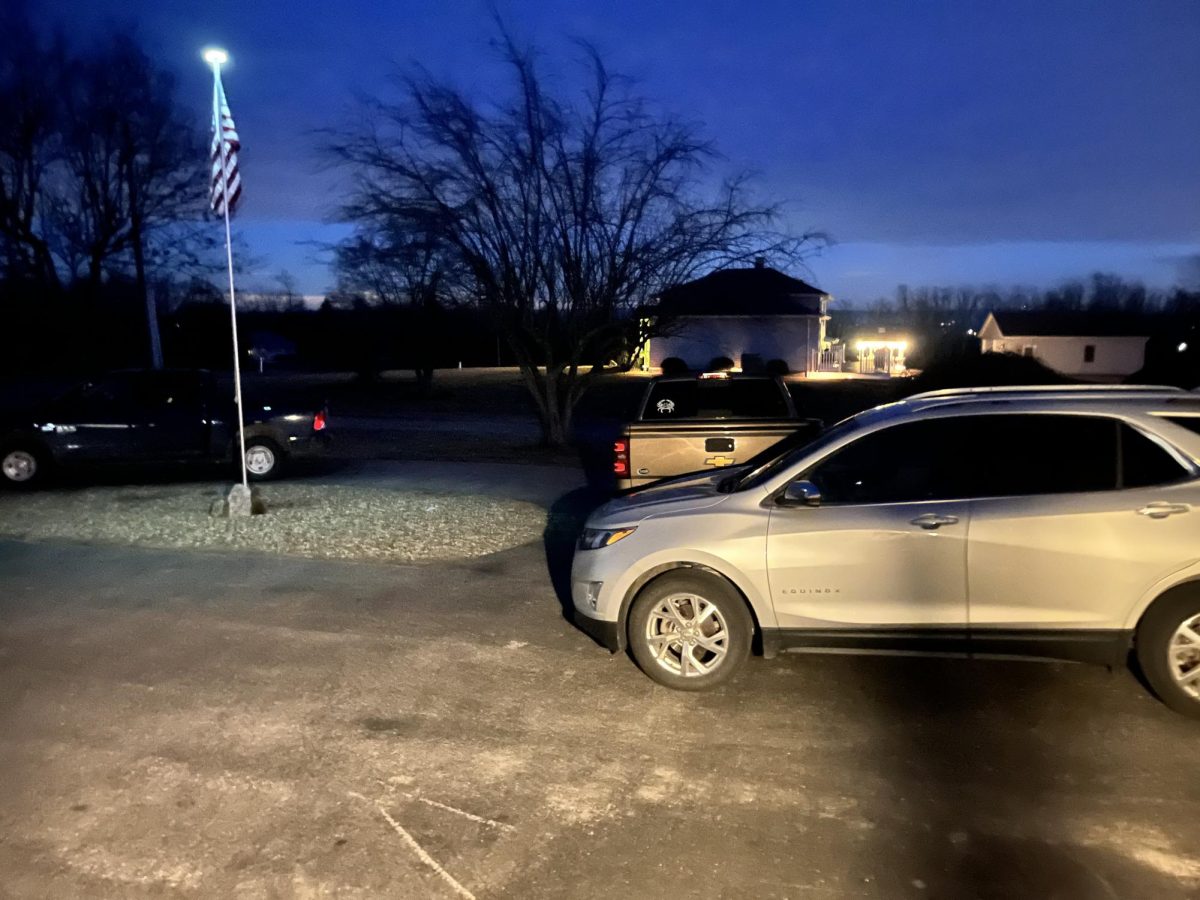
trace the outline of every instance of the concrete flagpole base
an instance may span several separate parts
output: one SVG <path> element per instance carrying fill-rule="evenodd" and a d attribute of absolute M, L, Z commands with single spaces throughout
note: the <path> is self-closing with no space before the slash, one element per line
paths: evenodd
<path fill-rule="evenodd" d="M 249 488 L 241 484 L 235 484 L 224 498 L 219 498 L 213 502 L 210 512 L 213 517 L 235 518 L 266 514 L 266 505 L 257 487 Z"/>

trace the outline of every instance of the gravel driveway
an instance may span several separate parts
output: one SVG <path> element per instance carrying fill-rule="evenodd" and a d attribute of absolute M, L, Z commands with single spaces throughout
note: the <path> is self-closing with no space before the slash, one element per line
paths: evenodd
<path fill-rule="evenodd" d="M 269 513 L 245 519 L 214 518 L 208 514 L 212 503 L 220 498 L 223 488 L 207 484 L 101 487 L 22 494 L 12 492 L 0 493 L 0 535 L 30 540 L 53 539 L 206 550 L 251 550 L 315 558 L 418 562 L 478 557 L 540 539 L 547 523 L 545 510 L 533 503 L 477 494 L 442 493 L 398 487 L 280 482 L 260 487 Z"/>

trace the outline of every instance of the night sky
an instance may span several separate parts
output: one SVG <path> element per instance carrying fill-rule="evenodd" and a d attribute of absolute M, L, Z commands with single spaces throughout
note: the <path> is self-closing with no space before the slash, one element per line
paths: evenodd
<path fill-rule="evenodd" d="M 815 281 L 846 303 L 862 303 L 892 293 L 896 284 L 1053 284 L 1065 277 L 1104 269 L 1162 287 L 1180 280 L 1185 258 L 1200 252 L 1200 2 L 1193 0 L 818 2 L 678 2 L 510 2 L 497 6 L 517 37 L 537 43 L 565 84 L 572 84 L 573 36 L 596 43 L 615 70 L 638 77 L 644 93 L 674 112 L 702 123 L 732 169 L 753 169 L 764 198 L 789 200 L 793 227 L 825 229 L 838 243 L 810 265 Z M 181 96 L 207 127 L 210 81 L 198 51 L 218 43 L 232 54 L 224 81 L 243 144 L 241 161 L 247 196 L 236 223 L 262 263 L 243 286 L 273 289 L 273 275 L 286 267 L 306 294 L 324 292 L 334 280 L 310 243 L 334 240 L 347 229 L 332 222 L 337 197 L 335 176 L 321 169 L 314 130 L 347 120 L 356 91 L 380 94 L 396 66 L 416 62 L 480 94 L 507 86 L 489 43 L 494 31 L 484 2 L 171 2 L 167 0 L 45 0 L 37 13 L 81 42 L 105 24 L 133 24 L 148 51 L 180 77 Z"/>

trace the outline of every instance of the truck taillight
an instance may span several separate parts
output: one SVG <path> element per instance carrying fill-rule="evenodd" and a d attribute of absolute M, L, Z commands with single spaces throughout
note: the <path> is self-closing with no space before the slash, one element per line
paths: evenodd
<path fill-rule="evenodd" d="M 629 467 L 628 444 L 626 440 L 616 440 L 613 445 L 614 458 L 613 463 L 613 473 L 619 475 L 627 475 L 629 472 Z"/>
<path fill-rule="evenodd" d="M 321 411 L 316 413 L 313 420 L 313 431 L 323 431 L 326 427 L 326 415 L 325 411 Z"/>

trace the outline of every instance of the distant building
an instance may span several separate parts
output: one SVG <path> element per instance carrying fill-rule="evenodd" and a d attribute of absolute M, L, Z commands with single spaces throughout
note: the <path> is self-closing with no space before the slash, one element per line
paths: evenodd
<path fill-rule="evenodd" d="M 870 375 L 899 375 L 906 370 L 905 358 L 910 346 L 909 340 L 905 334 L 895 332 L 884 327 L 879 327 L 873 333 L 869 332 L 862 333 L 850 342 L 858 358 L 856 368 L 859 373 Z"/>
<path fill-rule="evenodd" d="M 1030 357 L 1065 375 L 1100 381 L 1117 381 L 1143 368 L 1150 329 L 1144 320 L 1120 315 L 1080 311 L 1014 310 L 990 312 L 979 332 L 982 352 L 1013 353 Z"/>
<path fill-rule="evenodd" d="M 649 365 L 659 367 L 664 359 L 680 357 L 694 369 L 704 369 L 714 357 L 727 357 L 744 370 L 777 359 L 784 360 L 793 372 L 809 372 L 821 369 L 830 294 L 768 266 L 760 257 L 753 268 L 720 270 L 665 292 L 658 307 L 669 320 L 669 334 L 651 339 L 649 346 Z"/>

